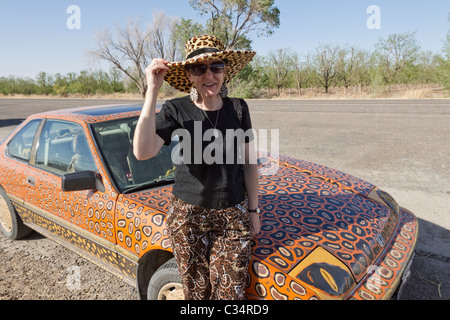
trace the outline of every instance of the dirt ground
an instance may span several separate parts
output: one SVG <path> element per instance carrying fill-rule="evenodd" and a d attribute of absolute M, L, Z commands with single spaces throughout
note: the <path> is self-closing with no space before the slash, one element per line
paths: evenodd
<path fill-rule="evenodd" d="M 113 275 L 65 248 L 55 242 L 36 233 L 29 236 L 19 241 L 11 241 L 0 235 L 1 246 L 0 253 L 1 258 L 0 269 L 0 299 L 15 300 L 121 300 L 139 299 L 133 288 Z"/>
<path fill-rule="evenodd" d="M 413 211 L 419 218 L 419 238 L 409 280 L 401 294 L 400 299 L 441 300 L 450 300 L 450 150 L 448 142 L 450 137 L 450 100 L 403 100 L 275 101 L 249 101 L 254 129 L 280 129 L 280 153 L 329 166 L 367 180 L 392 194 L 401 205 Z M 34 233 L 20 241 L 11 241 L 0 235 L 0 299 L 39 300 L 43 299 L 84 300 L 129 300 L 138 298 L 133 288 L 102 269 L 43 236 Z M 67 108 L 75 106 L 122 103 L 135 104 L 142 101 L 54 100 L 38 100 L 0 99 L 0 139 L 29 115 L 48 110 Z"/>

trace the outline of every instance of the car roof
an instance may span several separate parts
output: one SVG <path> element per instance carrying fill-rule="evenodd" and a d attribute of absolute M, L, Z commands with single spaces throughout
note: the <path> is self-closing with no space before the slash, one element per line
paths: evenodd
<path fill-rule="evenodd" d="M 114 105 L 99 105 L 95 106 L 64 109 L 46 112 L 33 115 L 29 117 L 30 119 L 37 118 L 52 118 L 78 122 L 84 122 L 93 123 L 136 116 L 140 115 L 143 106 L 139 104 L 116 104 Z M 157 106 L 156 113 L 162 108 Z"/>

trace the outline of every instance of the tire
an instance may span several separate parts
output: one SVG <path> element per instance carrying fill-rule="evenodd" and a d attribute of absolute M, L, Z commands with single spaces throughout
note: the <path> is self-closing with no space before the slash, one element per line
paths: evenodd
<path fill-rule="evenodd" d="M 183 288 L 176 263 L 174 259 L 172 258 L 161 266 L 153 275 L 149 282 L 147 293 L 147 300 L 184 300 Z"/>
<path fill-rule="evenodd" d="M 18 215 L 12 203 L 3 188 L 0 185 L 0 231 L 8 238 L 12 240 L 18 240 L 30 234 L 32 230 L 26 226 Z"/>

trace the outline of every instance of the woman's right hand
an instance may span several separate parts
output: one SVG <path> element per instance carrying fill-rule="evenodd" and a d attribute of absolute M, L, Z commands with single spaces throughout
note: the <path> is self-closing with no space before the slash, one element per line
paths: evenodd
<path fill-rule="evenodd" d="M 169 69 L 167 65 L 169 62 L 163 59 L 157 58 L 152 60 L 151 64 L 147 67 L 145 71 L 146 75 L 148 90 L 154 90 L 158 91 L 162 86 L 164 82 L 164 78 L 166 74 Z"/>

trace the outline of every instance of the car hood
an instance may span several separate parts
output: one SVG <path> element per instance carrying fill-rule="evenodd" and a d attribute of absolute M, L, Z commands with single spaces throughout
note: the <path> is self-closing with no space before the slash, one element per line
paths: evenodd
<path fill-rule="evenodd" d="M 309 162 L 282 156 L 276 158 L 266 153 L 260 168 L 260 192 L 259 201 L 261 210 L 262 230 L 252 248 L 253 256 L 272 265 L 288 274 L 317 247 L 325 249 L 349 268 L 357 282 L 361 279 L 383 249 L 384 244 L 393 232 L 397 217 L 379 197 L 374 196 L 377 190 L 372 184 L 337 170 Z"/>
<path fill-rule="evenodd" d="M 259 201 L 261 212 L 262 230 L 252 245 L 252 256 L 288 274 L 317 247 L 321 247 L 333 255 L 348 267 L 357 281 L 363 277 L 367 269 L 379 255 L 395 227 L 396 219 L 387 205 L 374 199 L 372 195 L 376 189 L 372 184 L 337 170 L 305 161 L 283 156 L 275 157 L 269 154 L 263 154 L 260 159 L 259 171 L 260 175 L 260 186 Z M 164 214 L 168 209 L 172 187 L 167 186 L 135 193 L 124 196 Z"/>

